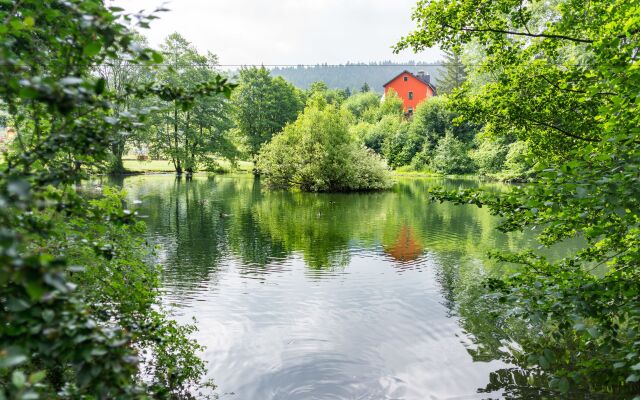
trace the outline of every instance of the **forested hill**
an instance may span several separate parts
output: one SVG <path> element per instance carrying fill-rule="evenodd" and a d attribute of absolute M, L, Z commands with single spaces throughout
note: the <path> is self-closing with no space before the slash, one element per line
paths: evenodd
<path fill-rule="evenodd" d="M 325 82 L 329 88 L 359 90 L 365 82 L 370 86 L 371 90 L 382 93 L 384 84 L 406 69 L 414 73 L 422 70 L 431 75 L 432 82 L 437 85 L 437 80 L 441 67 L 436 64 L 418 63 L 413 62 L 405 63 L 395 63 L 387 61 L 374 63 L 349 63 L 342 65 L 331 65 L 321 64 L 314 66 L 277 67 L 272 69 L 272 76 L 281 76 L 299 88 L 307 90 L 313 82 L 320 81 Z"/>

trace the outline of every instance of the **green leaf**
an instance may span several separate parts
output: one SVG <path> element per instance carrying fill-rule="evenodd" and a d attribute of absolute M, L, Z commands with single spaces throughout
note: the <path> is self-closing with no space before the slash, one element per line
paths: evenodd
<path fill-rule="evenodd" d="M 23 22 L 15 18 L 10 21 L 11 28 L 15 31 L 23 30 L 24 26 Z"/>
<path fill-rule="evenodd" d="M 90 57 L 94 56 L 100 52 L 102 46 L 100 42 L 96 41 L 95 41 L 88 44 L 84 47 L 83 52 L 86 56 Z"/>
<path fill-rule="evenodd" d="M 38 371 L 31 374 L 30 373 L 29 379 L 28 379 L 30 383 L 34 384 L 39 382 L 46 378 L 46 371 Z"/>
<path fill-rule="evenodd" d="M 18 370 L 17 370 L 13 372 L 12 377 L 11 379 L 14 386 L 19 389 L 23 388 L 25 385 L 27 380 L 25 375 L 22 371 Z"/>
<path fill-rule="evenodd" d="M 27 361 L 28 359 L 22 352 L 19 348 L 10 348 L 2 352 L 6 354 L 0 358 L 0 368 L 11 368 L 19 365 Z"/>
<path fill-rule="evenodd" d="M 558 383 L 558 387 L 559 391 L 563 393 L 567 393 L 569 390 L 570 385 L 568 379 L 565 377 L 563 377 L 559 379 Z"/>
<path fill-rule="evenodd" d="M 33 17 L 29 16 L 23 20 L 23 23 L 26 27 L 31 28 L 35 25 L 35 21 Z"/>
<path fill-rule="evenodd" d="M 45 293 L 46 292 L 46 288 L 42 285 L 40 281 L 28 281 L 30 282 L 26 283 L 25 288 L 31 299 L 31 300 L 36 301 L 40 300 Z"/>
<path fill-rule="evenodd" d="M 20 398 L 22 400 L 36 400 L 40 399 L 40 396 L 35 392 L 31 390 L 29 390 L 24 392 L 23 392 Z"/>
<path fill-rule="evenodd" d="M 640 375 L 635 374 L 631 374 L 633 375 L 628 376 L 626 380 L 626 382 L 630 383 L 632 382 L 636 382 L 640 381 Z"/>
<path fill-rule="evenodd" d="M 549 362 L 545 356 L 541 355 L 538 360 L 539 361 L 539 365 L 544 369 L 548 369 L 550 367 L 550 363 Z"/>
<path fill-rule="evenodd" d="M 6 306 L 8 310 L 14 312 L 18 312 L 23 311 L 27 309 L 31 306 L 28 302 L 22 299 L 13 298 L 9 298 L 6 303 Z"/>
<path fill-rule="evenodd" d="M 37 97 L 38 93 L 38 92 L 35 88 L 28 86 L 27 87 L 23 87 L 20 89 L 19 96 L 24 99 L 33 99 Z"/>
<path fill-rule="evenodd" d="M 103 355 L 107 354 L 107 350 L 103 348 L 94 348 L 96 349 L 92 349 L 90 354 L 93 356 L 98 357 L 105 356 Z"/>
<path fill-rule="evenodd" d="M 154 51 L 152 54 L 152 58 L 154 62 L 158 64 L 162 63 L 164 59 L 161 53 Z"/>
<path fill-rule="evenodd" d="M 42 312 L 42 316 L 44 321 L 46 322 L 50 322 L 54 319 L 55 315 L 55 313 L 53 310 L 47 309 Z"/>
<path fill-rule="evenodd" d="M 106 81 L 104 78 L 100 78 L 96 81 L 94 89 L 95 93 L 99 95 L 103 93 L 106 87 Z"/>

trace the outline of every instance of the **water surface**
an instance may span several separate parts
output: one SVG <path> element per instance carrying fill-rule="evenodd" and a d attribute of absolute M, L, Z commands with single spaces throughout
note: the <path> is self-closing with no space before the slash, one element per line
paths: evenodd
<path fill-rule="evenodd" d="M 524 234 L 499 234 L 495 229 L 498 223 L 484 208 L 429 203 L 425 192 L 431 186 L 444 185 L 450 188 L 483 185 L 493 190 L 509 190 L 504 185 L 437 179 L 401 179 L 391 192 L 350 194 L 317 194 L 266 191 L 252 176 L 196 176 L 191 182 L 167 175 L 126 177 L 123 184 L 139 213 L 146 216 L 149 242 L 159 245 L 158 260 L 164 268 L 165 299 L 178 320 L 188 322 L 195 316 L 199 329 L 196 339 L 207 347 L 204 358 L 222 399 L 482 399 L 503 397 L 499 388 L 491 393 L 485 391 L 492 373 L 510 367 L 497 358 L 477 356 L 478 339 L 463 330 L 464 322 L 456 311 L 456 293 L 464 283 L 478 281 L 487 271 L 486 251 L 494 249 L 519 250 L 533 240 Z"/>

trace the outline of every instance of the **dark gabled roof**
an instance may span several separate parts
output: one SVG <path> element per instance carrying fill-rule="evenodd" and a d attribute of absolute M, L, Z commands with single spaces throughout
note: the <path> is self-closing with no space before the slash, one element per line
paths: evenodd
<path fill-rule="evenodd" d="M 437 92 L 435 86 L 428 81 L 422 79 L 417 75 L 407 70 L 404 70 L 404 71 L 400 73 L 395 76 L 389 81 L 382 86 L 385 87 L 395 80 L 397 78 L 402 75 L 406 73 L 413 77 L 414 78 L 428 86 L 432 89 L 434 95 L 437 95 Z"/>

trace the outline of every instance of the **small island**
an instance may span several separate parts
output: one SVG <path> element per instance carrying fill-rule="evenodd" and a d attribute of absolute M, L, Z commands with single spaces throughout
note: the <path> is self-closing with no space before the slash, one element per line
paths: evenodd
<path fill-rule="evenodd" d="M 268 143 L 263 146 L 258 159 L 258 168 L 269 188 L 298 188 L 303 191 L 322 192 L 335 192 L 388 189 L 391 185 L 390 171 L 385 160 L 368 148 L 349 132 L 348 120 L 349 115 L 326 101 L 322 96 L 316 95 L 309 99 L 308 105 L 296 121 L 288 125 Z"/>

